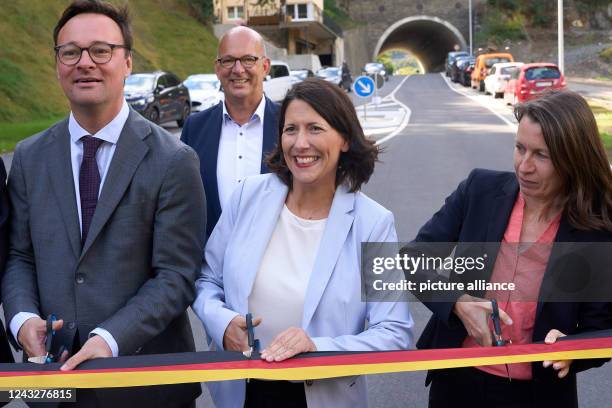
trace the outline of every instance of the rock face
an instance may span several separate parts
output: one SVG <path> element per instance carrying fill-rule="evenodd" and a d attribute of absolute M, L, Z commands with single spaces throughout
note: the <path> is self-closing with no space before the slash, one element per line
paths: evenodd
<path fill-rule="evenodd" d="M 358 72 L 365 63 L 375 59 L 376 53 L 391 49 L 401 49 L 408 50 L 420 60 L 428 72 L 441 70 L 447 53 L 457 47 L 467 49 L 469 45 L 468 0 L 336 0 L 336 4 L 347 12 L 358 27 L 344 32 L 346 58 L 352 72 Z M 611 70 L 609 64 L 601 61 L 596 54 L 612 42 L 612 3 L 594 10 L 586 11 L 577 6 L 576 1 L 567 1 L 565 5 L 566 33 L 566 69 L 575 69 L 576 73 L 608 75 Z M 550 29 L 542 30 L 526 29 L 527 39 L 519 43 L 509 43 L 512 52 L 517 54 L 521 60 L 528 61 L 535 60 L 556 62 L 556 20 Z M 480 28 L 481 13 L 486 12 L 486 0 L 472 0 L 474 33 Z"/>

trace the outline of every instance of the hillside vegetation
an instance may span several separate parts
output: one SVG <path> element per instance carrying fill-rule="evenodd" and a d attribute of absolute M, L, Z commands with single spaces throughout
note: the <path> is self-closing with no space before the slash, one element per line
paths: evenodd
<path fill-rule="evenodd" d="M 52 34 L 53 28 L 63 9 L 69 4 L 69 0 L 13 0 L 4 2 L 0 8 L 0 38 L 4 39 L 0 51 L 0 146 L 11 138 L 18 137 L 11 130 L 22 126 L 29 129 L 35 124 L 45 124 L 65 115 L 68 111 L 66 100 L 56 79 Z M 110 0 L 116 4 L 128 3 L 132 14 L 134 33 L 134 72 L 159 69 L 172 71 L 182 78 L 192 73 L 213 72 L 213 62 L 218 42 L 209 26 L 204 25 L 194 18 L 188 0 Z"/>
<path fill-rule="evenodd" d="M 500 45 L 505 42 L 529 39 L 532 30 L 555 30 L 557 25 L 557 1 L 509 0 L 485 0 L 476 7 L 476 17 L 479 27 L 476 34 L 476 42 L 482 45 L 491 44 Z M 612 16 L 608 10 L 610 0 L 566 0 L 564 4 L 564 19 L 566 28 L 579 28 L 595 30 L 609 30 L 612 26 Z"/>

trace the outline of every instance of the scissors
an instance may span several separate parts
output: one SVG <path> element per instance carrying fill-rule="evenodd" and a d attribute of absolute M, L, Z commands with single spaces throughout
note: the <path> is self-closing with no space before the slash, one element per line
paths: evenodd
<path fill-rule="evenodd" d="M 248 342 L 249 349 L 243 352 L 244 356 L 250 359 L 254 354 L 259 354 L 259 339 L 255 339 L 253 322 L 252 321 L 252 313 L 247 313 L 245 317 L 246 319 L 247 330 Z"/>
<path fill-rule="evenodd" d="M 504 346 L 511 343 L 511 341 L 503 339 L 500 319 L 498 303 L 495 298 L 491 300 L 492 307 L 492 311 L 491 318 L 493 322 L 493 326 L 494 330 L 493 335 L 493 345 L 499 347 Z M 508 364 L 505 364 L 507 375 L 510 382 L 511 380 Z"/>
<path fill-rule="evenodd" d="M 46 326 L 45 355 L 41 356 L 32 357 L 28 358 L 29 362 L 40 364 L 47 364 L 58 361 L 59 358 L 65 349 L 65 347 L 61 346 L 56 357 L 51 352 L 53 341 L 55 334 L 55 330 L 53 330 L 53 324 L 57 319 L 54 314 L 50 314 L 46 320 Z"/>

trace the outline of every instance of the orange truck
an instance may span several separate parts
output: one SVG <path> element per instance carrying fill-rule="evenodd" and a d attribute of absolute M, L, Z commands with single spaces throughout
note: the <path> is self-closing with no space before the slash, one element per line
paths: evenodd
<path fill-rule="evenodd" d="M 513 56 L 509 53 L 485 53 L 477 56 L 474 68 L 471 77 L 471 86 L 473 89 L 477 89 L 481 92 L 484 92 L 484 80 L 488 74 L 492 66 L 497 63 L 514 62 Z"/>

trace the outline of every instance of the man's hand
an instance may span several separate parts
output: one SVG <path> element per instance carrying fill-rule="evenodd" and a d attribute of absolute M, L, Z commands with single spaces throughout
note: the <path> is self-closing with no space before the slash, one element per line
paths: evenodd
<path fill-rule="evenodd" d="M 104 339 L 101 336 L 95 335 L 88 339 L 79 351 L 73 356 L 68 359 L 59 370 L 66 371 L 72 370 L 83 362 L 91 359 L 112 357 L 112 351 Z"/>
<path fill-rule="evenodd" d="M 238 315 L 232 319 L 226 328 L 223 339 L 223 344 L 224 350 L 231 351 L 238 351 L 242 352 L 249 349 L 247 332 L 246 317 Z M 263 318 L 255 318 L 253 321 L 253 327 L 259 326 Z"/>
<path fill-rule="evenodd" d="M 24 322 L 18 333 L 18 341 L 23 348 L 28 357 L 37 357 L 46 355 L 45 340 L 46 340 L 47 330 L 46 321 L 38 317 L 32 317 Z M 57 320 L 53 322 L 52 327 L 54 331 L 60 330 L 63 326 L 63 320 Z"/>
<path fill-rule="evenodd" d="M 571 364 L 573 360 L 561 360 L 557 361 L 544 361 L 542 365 L 546 368 L 552 366 L 554 370 L 558 371 L 558 378 L 564 378 L 569 372 Z M 553 344 L 561 337 L 567 336 L 565 334 L 556 329 L 552 329 L 546 336 L 544 340 L 546 344 Z"/>
<path fill-rule="evenodd" d="M 292 327 L 277 335 L 272 342 L 261 354 L 261 358 L 269 362 L 273 361 L 278 362 L 282 361 L 301 353 L 306 352 L 312 352 L 316 351 L 316 347 L 310 338 L 303 329 L 294 327 Z"/>
<path fill-rule="evenodd" d="M 492 335 L 488 323 L 489 318 L 492 313 L 492 306 L 490 301 L 464 294 L 456 302 L 453 310 L 462 322 L 467 331 L 469 336 L 473 338 L 480 346 L 492 346 Z M 507 325 L 512 325 L 512 320 L 507 313 L 500 308 L 499 313 L 501 321 Z"/>

